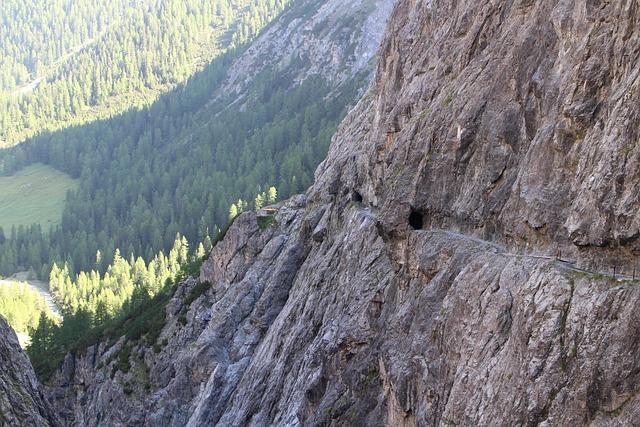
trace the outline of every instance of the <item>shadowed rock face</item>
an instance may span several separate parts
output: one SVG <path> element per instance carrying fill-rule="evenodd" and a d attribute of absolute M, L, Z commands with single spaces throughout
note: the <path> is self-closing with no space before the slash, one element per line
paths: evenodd
<path fill-rule="evenodd" d="M 56 426 L 60 424 L 41 390 L 32 367 L 26 355 L 21 349 L 17 338 L 13 330 L 9 327 L 4 318 L 0 317 L 0 425 L 5 426 Z"/>
<path fill-rule="evenodd" d="M 110 375 L 118 347 L 95 346 L 86 356 L 69 361 L 58 377 L 57 402 L 78 424 L 151 425 L 323 425 L 410 426 L 441 425 L 633 425 L 640 416 L 640 312 L 640 286 L 580 271 L 555 260 L 523 256 L 525 250 L 541 254 L 561 248 L 586 266 L 603 267 L 614 257 L 630 260 L 636 250 L 638 227 L 637 174 L 639 5 L 637 1 L 529 1 L 455 2 L 448 0 L 399 0 L 383 43 L 376 80 L 368 94 L 343 123 L 309 193 L 283 203 L 269 228 L 262 229 L 251 212 L 240 216 L 202 268 L 200 280 L 211 282 L 211 288 L 186 309 L 186 296 L 196 285 L 193 279 L 182 284 L 167 309 L 167 324 L 160 337 L 168 343 L 157 352 L 141 345 L 132 350 L 130 373 Z"/>

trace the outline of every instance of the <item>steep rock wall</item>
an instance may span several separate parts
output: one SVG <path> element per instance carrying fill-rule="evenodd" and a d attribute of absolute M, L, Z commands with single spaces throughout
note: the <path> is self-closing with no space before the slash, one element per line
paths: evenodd
<path fill-rule="evenodd" d="M 27 356 L 20 347 L 16 334 L 0 315 L 0 426 L 11 426 L 26 425 L 33 426 L 55 426 L 60 425 L 58 419 L 43 392 Z"/>
<path fill-rule="evenodd" d="M 433 0 L 404 2 L 397 7 L 381 52 L 376 85 L 350 135 L 339 140 L 355 157 L 345 155 L 346 148 L 334 150 L 320 170 L 320 192 L 336 176 L 367 196 L 367 201 L 380 208 L 389 233 L 402 227 L 412 207 L 423 213 L 428 226 L 454 228 L 522 248 L 561 249 L 589 265 L 619 262 L 629 268 L 638 251 L 639 222 L 638 209 L 638 142 L 639 56 L 638 2 L 632 0 L 615 2 L 541 1 L 458 2 Z"/>

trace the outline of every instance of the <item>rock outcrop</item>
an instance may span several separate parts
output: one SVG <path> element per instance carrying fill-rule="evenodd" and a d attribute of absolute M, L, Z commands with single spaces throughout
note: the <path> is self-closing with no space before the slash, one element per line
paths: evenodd
<path fill-rule="evenodd" d="M 638 163 L 640 4 L 635 0 L 577 2 L 573 0 L 456 2 L 449 0 L 399 0 L 384 39 L 375 83 L 341 127 L 310 191 L 279 206 L 275 216 L 258 219 L 252 212 L 240 216 L 202 268 L 199 286 L 193 279 L 182 284 L 167 309 L 167 322 L 156 349 L 138 343 L 130 351 L 128 372 L 118 371 L 115 360 L 124 344 L 94 346 L 85 356 L 69 357 L 53 390 L 58 406 L 66 409 L 69 421 L 84 425 L 216 425 L 227 426 L 368 425 L 418 426 L 435 425 L 635 425 L 640 417 L 640 288 L 634 280 L 619 280 L 605 274 L 615 261 L 630 266 L 638 249 Z M 189 305 L 190 295 L 204 282 L 211 285 Z M 558 250 L 578 263 L 555 259 Z"/>
<path fill-rule="evenodd" d="M 354 0 L 347 2 L 340 0 L 306 0 L 292 2 L 291 6 L 265 30 L 231 66 L 224 81 L 213 95 L 213 100 L 222 100 L 220 107 L 227 105 L 224 100 L 250 108 L 253 95 L 250 86 L 261 73 L 278 71 L 283 80 L 299 83 L 311 77 L 319 77 L 326 81 L 333 92 L 326 94 L 327 98 L 340 95 L 345 90 L 343 85 L 351 85 L 364 90 L 371 79 L 375 70 L 374 60 L 395 0 Z"/>
<path fill-rule="evenodd" d="M 39 384 L 28 358 L 21 348 L 15 333 L 2 317 L 0 317 L 0 426 L 55 426 L 60 425 L 58 420 Z"/>

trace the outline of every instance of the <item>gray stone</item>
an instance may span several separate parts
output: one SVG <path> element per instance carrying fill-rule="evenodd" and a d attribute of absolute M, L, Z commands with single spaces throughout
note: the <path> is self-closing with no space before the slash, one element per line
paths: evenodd
<path fill-rule="evenodd" d="M 57 426 L 61 425 L 59 420 L 42 389 L 27 356 L 20 347 L 16 334 L 0 315 L 0 426 Z"/>

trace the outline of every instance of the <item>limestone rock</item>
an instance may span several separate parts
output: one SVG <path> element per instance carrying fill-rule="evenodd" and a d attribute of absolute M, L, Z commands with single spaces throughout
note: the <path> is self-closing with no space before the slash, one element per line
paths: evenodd
<path fill-rule="evenodd" d="M 0 426 L 59 426 L 59 421 L 38 382 L 36 376 L 27 356 L 21 348 L 15 333 L 2 317 L 0 317 Z"/>

